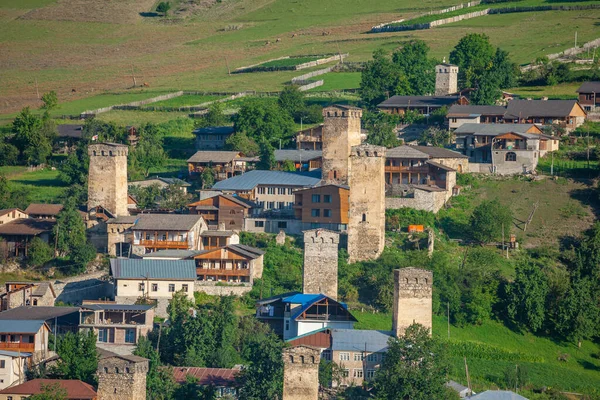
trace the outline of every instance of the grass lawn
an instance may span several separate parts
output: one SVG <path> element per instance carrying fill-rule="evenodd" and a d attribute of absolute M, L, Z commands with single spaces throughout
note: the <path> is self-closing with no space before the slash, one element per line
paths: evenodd
<path fill-rule="evenodd" d="M 199 95 L 183 95 L 181 96 L 166 100 L 153 103 L 146 105 L 149 107 L 174 107 L 195 106 L 203 103 L 220 99 L 223 96 Z"/>
<path fill-rule="evenodd" d="M 476 391 L 491 384 L 503 385 L 503 372 L 517 363 L 528 369 L 531 384 L 537 387 L 546 386 L 581 392 L 591 392 L 600 388 L 600 360 L 594 356 L 599 350 L 598 346 L 588 341 L 584 342 L 581 348 L 569 343 L 559 343 L 547 338 L 512 331 L 499 322 L 489 321 L 480 326 L 450 327 L 450 339 L 453 343 L 470 342 L 491 346 L 505 352 L 498 351 L 499 354 L 507 352 L 520 354 L 524 361 L 508 361 L 500 359 L 494 360 L 483 359 L 475 353 L 470 356 L 468 352 L 464 355 L 467 359 L 470 376 Z M 359 322 L 355 325 L 355 329 L 391 330 L 391 314 L 351 311 Z M 450 347 L 453 365 L 452 378 L 460 382 L 466 382 L 463 355 L 455 352 L 454 347 Z M 447 322 L 444 316 L 433 316 L 433 335 L 447 341 Z M 561 362 L 556 359 L 561 354 L 569 354 L 569 361 Z"/>
<path fill-rule="evenodd" d="M 20 173 L 16 173 L 8 177 L 12 185 L 22 187 L 27 187 L 30 191 L 32 202 L 38 202 L 47 203 L 56 202 L 58 198 L 62 193 L 66 186 L 58 177 L 59 175 L 59 171 L 48 168 L 40 171 L 27 172 L 26 169 Z"/>
<path fill-rule="evenodd" d="M 321 58 L 326 58 L 327 56 L 302 56 L 298 57 L 293 57 L 277 60 L 269 61 L 261 64 L 256 67 L 272 68 L 273 67 L 294 67 L 301 64 L 317 60 Z"/>
<path fill-rule="evenodd" d="M 315 80 L 324 80 L 324 84 L 316 88 L 310 90 L 309 92 L 314 92 L 331 91 L 349 89 L 356 89 L 360 87 L 361 76 L 361 72 L 333 72 L 312 78 Z"/>
<path fill-rule="evenodd" d="M 581 82 L 576 82 L 572 83 L 565 83 L 552 86 L 537 86 L 519 87 L 508 89 L 507 91 L 518 95 L 525 98 L 539 99 L 543 97 L 547 97 L 550 99 L 577 99 L 578 96 L 576 90 L 581 86 Z"/>

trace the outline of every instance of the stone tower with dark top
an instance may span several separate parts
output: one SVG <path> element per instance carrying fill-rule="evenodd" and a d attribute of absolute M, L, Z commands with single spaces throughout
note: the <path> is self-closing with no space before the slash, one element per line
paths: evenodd
<path fill-rule="evenodd" d="M 392 316 L 393 324 L 392 330 L 397 337 L 403 335 L 406 329 L 414 323 L 418 323 L 429 329 L 431 335 L 432 323 L 432 291 L 433 275 L 431 271 L 417 268 L 405 268 L 394 270 L 394 291 L 393 314 Z"/>
<path fill-rule="evenodd" d="M 451 64 L 443 63 L 435 66 L 436 72 L 435 95 L 438 96 L 444 96 L 454 94 L 458 92 L 458 74 L 459 66 Z"/>
<path fill-rule="evenodd" d="M 303 276 L 303 293 L 312 294 L 323 294 L 337 300 L 338 282 L 338 249 L 340 237 L 338 233 L 332 231 L 321 229 L 304 231 L 304 253 Z"/>
<path fill-rule="evenodd" d="M 137 356 L 130 355 L 124 356 L 115 354 L 105 356 L 98 361 L 98 367 L 97 371 L 98 381 L 98 399 L 107 400 L 146 400 L 146 376 L 148 372 L 149 365 L 147 359 Z"/>
<path fill-rule="evenodd" d="M 319 384 L 318 377 L 320 358 L 320 350 L 311 346 L 301 345 L 289 348 L 284 348 L 282 354 L 284 366 L 283 400 L 318 400 Z"/>
<path fill-rule="evenodd" d="M 385 147 L 365 144 L 353 147 L 350 157 L 350 169 L 349 184 L 350 188 L 349 203 L 348 246 L 349 262 L 377 259 L 384 249 L 385 241 L 385 184 L 384 175 L 386 151 Z"/>
<path fill-rule="evenodd" d="M 326 182 L 347 185 L 350 165 L 349 164 L 349 159 L 352 147 L 361 144 L 361 125 L 362 109 L 354 107 L 339 105 L 334 105 L 323 109 L 324 123 L 322 131 L 322 179 Z"/>
<path fill-rule="evenodd" d="M 128 146 L 119 144 L 109 143 L 97 143 L 88 146 L 88 153 L 90 160 L 89 164 L 88 183 L 88 211 L 92 210 L 99 205 L 116 216 L 121 216 L 128 215 L 127 200 L 128 202 L 127 179 L 127 166 Z"/>

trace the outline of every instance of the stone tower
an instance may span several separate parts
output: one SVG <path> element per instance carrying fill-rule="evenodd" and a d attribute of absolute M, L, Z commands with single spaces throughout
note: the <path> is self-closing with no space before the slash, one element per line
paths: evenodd
<path fill-rule="evenodd" d="M 443 63 L 436 66 L 436 72 L 435 95 L 438 96 L 444 96 L 456 93 L 458 92 L 458 73 L 459 67 L 452 64 Z"/>
<path fill-rule="evenodd" d="M 88 145 L 88 153 L 90 160 L 89 164 L 88 187 L 88 211 L 100 205 L 116 216 L 121 216 L 128 215 L 127 203 L 128 199 L 127 180 L 127 163 L 128 147 L 125 145 L 110 143 L 101 143 Z"/>
<path fill-rule="evenodd" d="M 347 184 L 349 172 L 349 159 L 352 147 L 361 144 L 361 125 L 362 109 L 354 107 L 339 105 L 323 108 L 324 123 L 322 131 L 322 179 L 328 183 Z"/>
<path fill-rule="evenodd" d="M 349 262 L 377 259 L 382 252 L 385 244 L 385 186 L 384 173 L 386 149 L 384 147 L 365 144 L 353 147 L 350 159 L 350 171 L 349 184 L 350 188 L 349 201 L 348 248 Z"/>
<path fill-rule="evenodd" d="M 302 345 L 283 349 L 282 353 L 284 366 L 283 400 L 318 400 L 318 394 L 319 388 L 318 375 L 320 359 L 320 350 L 309 346 Z"/>
<path fill-rule="evenodd" d="M 432 291 L 433 275 L 431 271 L 415 268 L 394 269 L 394 283 L 393 324 L 392 330 L 397 337 L 402 335 L 407 327 L 414 323 L 418 323 L 429 329 L 431 335 L 432 323 Z"/>
<path fill-rule="evenodd" d="M 304 231 L 304 254 L 303 277 L 303 293 L 312 294 L 324 294 L 336 300 L 337 300 L 338 280 L 338 248 L 340 237 L 338 233 L 332 231 L 321 229 Z"/>
<path fill-rule="evenodd" d="M 104 400 L 146 400 L 146 377 L 149 367 L 147 359 L 133 355 L 123 356 L 115 354 L 115 355 L 102 358 L 98 362 L 97 377 L 98 375 L 98 398 Z"/>

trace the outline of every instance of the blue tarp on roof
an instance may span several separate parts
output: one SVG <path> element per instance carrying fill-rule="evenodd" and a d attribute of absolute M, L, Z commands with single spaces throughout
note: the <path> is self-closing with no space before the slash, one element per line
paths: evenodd
<path fill-rule="evenodd" d="M 0 320 L 0 333 L 24 333 L 33 334 L 37 333 L 45 322 L 44 320 Z"/>

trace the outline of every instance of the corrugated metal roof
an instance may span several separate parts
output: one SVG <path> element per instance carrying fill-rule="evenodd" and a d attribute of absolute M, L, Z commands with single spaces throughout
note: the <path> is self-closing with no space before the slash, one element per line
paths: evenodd
<path fill-rule="evenodd" d="M 147 278 L 152 279 L 189 280 L 196 280 L 196 265 L 194 260 L 158 260 L 136 259 L 111 259 L 111 273 L 115 279 L 143 279 Z"/>
<path fill-rule="evenodd" d="M 226 246 L 229 248 L 234 249 L 232 250 L 242 251 L 248 254 L 249 255 L 253 255 L 254 257 L 255 258 L 266 253 L 262 250 L 254 247 L 240 244 L 235 244 L 233 245 Z"/>
<path fill-rule="evenodd" d="M 577 100 L 522 100 L 516 99 L 510 101 L 507 106 L 507 110 L 504 116 L 505 118 L 514 119 L 536 117 L 560 117 L 560 118 L 569 116 L 573 108 L 577 104 Z"/>
<path fill-rule="evenodd" d="M 173 367 L 173 377 L 177 383 L 185 383 L 188 375 L 197 379 L 197 384 L 203 386 L 207 385 L 224 386 L 226 387 L 235 385 L 235 375 L 239 373 L 240 369 L 211 368 L 193 367 Z"/>
<path fill-rule="evenodd" d="M 196 162 L 205 163 L 209 162 L 218 163 L 229 163 L 242 153 L 235 151 L 198 151 L 191 157 L 186 162 Z"/>
<path fill-rule="evenodd" d="M 507 108 L 503 106 L 483 105 L 452 105 L 449 109 L 447 115 L 448 117 L 459 116 L 469 116 L 473 114 L 478 115 L 496 115 L 503 116 Z"/>
<path fill-rule="evenodd" d="M 44 306 L 23 306 L 4 311 L 0 313 L 0 320 L 47 320 L 79 312 L 79 307 L 66 307 Z"/>
<path fill-rule="evenodd" d="M 388 149 L 386 153 L 386 158 L 397 158 L 418 159 L 429 159 L 429 155 L 423 152 L 418 150 L 412 146 L 403 145 L 394 148 Z"/>
<path fill-rule="evenodd" d="M 400 96 L 396 95 L 391 97 L 378 105 L 377 107 L 385 108 L 390 107 L 441 107 L 446 105 L 450 105 L 458 101 L 462 96 Z"/>
<path fill-rule="evenodd" d="M 433 166 L 441 169 L 447 171 L 456 171 L 456 170 L 452 168 L 436 162 L 432 161 L 428 160 L 430 161 L 426 161 L 426 163 Z"/>
<path fill-rule="evenodd" d="M 282 162 L 288 160 L 295 162 L 305 162 L 322 157 L 322 150 L 306 150 L 302 149 L 298 150 L 293 149 L 291 150 L 283 149 L 285 150 L 274 150 L 275 160 L 278 162 Z"/>
<path fill-rule="evenodd" d="M 483 135 L 496 135 L 509 132 L 524 133 L 533 127 L 537 127 L 533 124 L 486 124 L 468 123 L 462 125 L 454 131 L 454 135 L 463 134 L 475 134 L 475 133 Z"/>
<path fill-rule="evenodd" d="M 19 352 L 3 350 L 0 350 L 0 356 L 19 357 L 30 357 L 32 354 L 33 353 Z"/>
<path fill-rule="evenodd" d="M 587 81 L 589 82 L 584 82 L 577 90 L 576 92 L 581 93 L 599 93 L 600 95 L 600 81 Z"/>
<path fill-rule="evenodd" d="M 528 399 L 520 395 L 510 391 L 489 390 L 476 395 L 469 398 L 475 400 L 528 400 Z"/>
<path fill-rule="evenodd" d="M 37 333 L 40 329 L 45 323 L 45 320 L 17 320 L 15 319 L 11 320 L 8 319 L 4 320 L 0 320 L 0 333 L 28 333 L 33 334 Z"/>
<path fill-rule="evenodd" d="M 197 214 L 140 214 L 132 228 L 134 230 L 182 231 L 190 231 L 202 218 L 202 216 Z"/>
<path fill-rule="evenodd" d="M 370 352 L 383 352 L 387 350 L 388 345 L 388 341 L 394 334 L 390 331 L 368 330 L 342 329 L 331 329 L 332 339 L 332 350 L 337 351 L 358 351 L 360 350 Z"/>
<path fill-rule="evenodd" d="M 218 182 L 213 185 L 213 189 L 221 190 L 244 191 L 249 191 L 259 185 L 269 185 L 290 186 L 311 187 L 317 185 L 321 179 L 321 171 L 317 170 L 306 173 L 297 173 L 277 171 L 253 170 L 237 176 L 224 180 Z"/>

